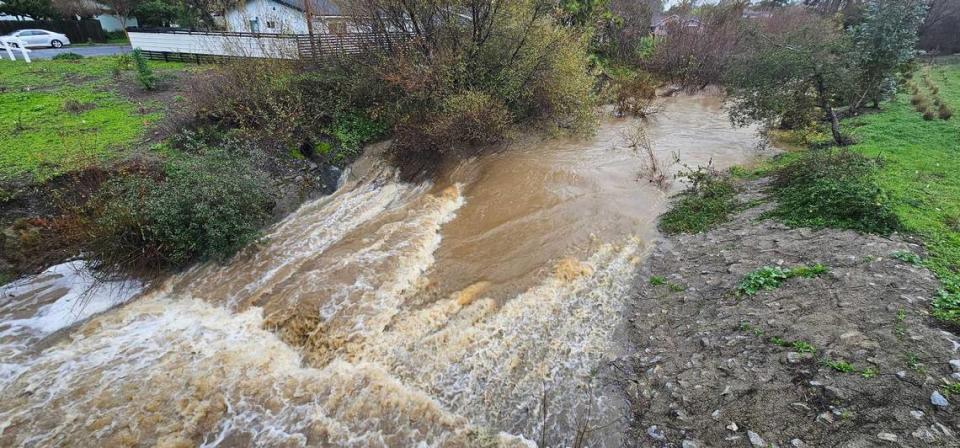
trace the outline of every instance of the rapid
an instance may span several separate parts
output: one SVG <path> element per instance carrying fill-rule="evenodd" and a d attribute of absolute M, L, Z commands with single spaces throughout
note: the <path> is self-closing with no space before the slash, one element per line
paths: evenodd
<path fill-rule="evenodd" d="M 152 286 L 132 281 L 94 282 L 79 260 L 0 288 L 0 446 L 230 446 L 571 446 L 581 437 L 591 446 L 620 446 L 626 405 L 606 379 L 610 363 L 620 354 L 622 311 L 635 281 L 635 272 L 656 234 L 656 220 L 681 182 L 662 189 L 640 177 L 641 157 L 629 148 L 625 137 L 637 120 L 607 118 L 591 139 L 521 139 L 506 147 L 445 167 L 436 182 L 406 183 L 371 150 L 352 166 L 337 193 L 308 203 L 269 230 L 261 243 L 244 251 L 226 264 L 204 264 Z M 722 168 L 752 160 L 758 143 L 755 128 L 733 128 L 715 96 L 676 96 L 646 124 L 659 158 Z"/>

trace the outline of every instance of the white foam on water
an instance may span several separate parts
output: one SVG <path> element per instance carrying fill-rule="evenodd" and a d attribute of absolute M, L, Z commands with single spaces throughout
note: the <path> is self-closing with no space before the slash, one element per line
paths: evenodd
<path fill-rule="evenodd" d="M 160 293 L 93 320 L 71 336 L 71 341 L 46 350 L 9 386 L 0 391 L 0 446 L 49 446 L 65 441 L 77 446 L 122 446 L 128 444 L 178 446 L 200 439 L 204 446 L 262 445 L 277 446 L 435 446 L 466 441 L 470 430 L 467 420 L 444 410 L 440 404 L 422 392 L 403 385 L 375 363 L 335 361 L 321 369 L 302 368 L 299 354 L 262 327 L 262 311 L 254 307 L 238 314 L 196 299 L 174 299 Z"/>
<path fill-rule="evenodd" d="M 143 285 L 139 282 L 131 280 L 105 282 L 96 280 L 87 269 L 83 261 L 73 261 L 51 267 L 35 277 L 21 280 L 0 288 L 0 385 L 5 384 L 22 369 L 17 358 L 33 344 L 47 336 L 128 301 L 142 291 Z"/>

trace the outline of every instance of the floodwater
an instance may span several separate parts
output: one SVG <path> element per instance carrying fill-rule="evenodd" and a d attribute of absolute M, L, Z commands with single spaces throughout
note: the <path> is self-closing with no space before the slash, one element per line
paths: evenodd
<path fill-rule="evenodd" d="M 624 412 L 622 401 L 602 380 L 607 364 L 617 356 L 621 312 L 669 194 L 681 188 L 678 182 L 661 189 L 641 177 L 641 156 L 628 148 L 625 137 L 637 120 L 609 118 L 589 140 L 526 140 L 446 168 L 437 183 L 405 184 L 369 150 L 336 194 L 308 203 L 271 229 L 263 243 L 238 255 L 228 265 L 202 265 L 145 291 L 135 282 L 118 282 L 87 291 L 90 281 L 77 261 L 0 289 L 0 446 L 391 446 L 567 446 L 581 432 L 591 446 L 618 446 Z M 712 162 L 718 169 L 750 160 L 757 142 L 754 129 L 732 129 L 716 98 L 684 96 L 668 99 L 664 111 L 645 124 L 659 159 L 674 172 L 673 156 L 690 166 Z"/>

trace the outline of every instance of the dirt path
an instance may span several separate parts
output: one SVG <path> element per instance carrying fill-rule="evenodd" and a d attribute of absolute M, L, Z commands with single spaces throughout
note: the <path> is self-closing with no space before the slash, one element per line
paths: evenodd
<path fill-rule="evenodd" d="M 808 446 L 812 447 L 933 446 L 958 446 L 960 395 L 944 394 L 950 403 L 942 408 L 932 404 L 931 394 L 943 389 L 946 381 L 958 382 L 959 360 L 957 337 L 936 327 L 928 315 L 929 299 L 937 288 L 937 280 L 926 270 L 890 256 L 897 251 L 923 252 L 920 247 L 895 236 L 889 239 L 846 231 L 794 229 L 758 217 L 769 204 L 747 210 L 731 222 L 708 233 L 663 238 L 640 273 L 643 282 L 632 305 L 631 330 L 635 351 L 625 371 L 630 372 L 626 388 L 633 409 L 632 438 L 636 446 Z M 734 290 L 745 274 L 763 266 L 790 267 L 822 262 L 830 271 L 819 278 L 788 279 L 780 288 L 738 298 Z M 853 371 L 843 373 L 824 363 L 828 360 L 848 362 Z M 804 353 L 806 346 L 792 342 L 801 341 L 814 346 L 815 354 Z M 655 275 L 663 278 L 663 284 L 654 285 L 648 280 Z M 748 185 L 748 191 L 758 191 L 763 183 Z M 745 201 L 758 199 L 757 194 L 742 196 Z"/>

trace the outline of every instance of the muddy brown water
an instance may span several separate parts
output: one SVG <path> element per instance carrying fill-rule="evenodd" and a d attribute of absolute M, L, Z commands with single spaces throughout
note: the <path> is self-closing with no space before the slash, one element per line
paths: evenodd
<path fill-rule="evenodd" d="M 272 229 L 263 242 L 224 265 L 203 265 L 141 293 L 138 285 L 125 281 L 81 295 L 88 281 L 78 263 L 0 289 L 0 446 L 414 446 L 457 446 L 495 442 L 505 446 L 525 446 L 543 440 L 550 446 L 567 445 L 580 427 L 607 428 L 590 436 L 594 445 L 618 445 L 623 403 L 596 381 L 598 373 L 617 352 L 616 330 L 635 275 L 670 193 L 681 188 L 676 182 L 665 191 L 639 178 L 641 162 L 624 139 L 637 120 L 607 118 L 593 138 L 531 140 L 450 166 L 437 184 L 405 184 L 370 151 L 334 195 L 306 204 Z M 726 167 L 755 157 L 756 132 L 731 127 L 716 98 L 684 96 L 668 99 L 664 111 L 646 124 L 660 159 Z"/>

